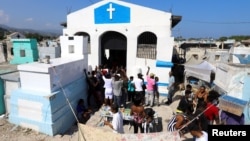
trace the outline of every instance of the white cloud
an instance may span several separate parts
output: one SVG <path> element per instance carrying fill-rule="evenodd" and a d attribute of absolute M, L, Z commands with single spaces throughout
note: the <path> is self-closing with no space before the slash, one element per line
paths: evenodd
<path fill-rule="evenodd" d="M 0 24 L 5 24 L 9 22 L 9 16 L 8 15 L 4 13 L 4 11 L 0 9 Z"/>
<path fill-rule="evenodd" d="M 25 20 L 25 21 L 30 22 L 34 21 L 33 20 L 33 18 L 28 18 L 26 19 Z"/>

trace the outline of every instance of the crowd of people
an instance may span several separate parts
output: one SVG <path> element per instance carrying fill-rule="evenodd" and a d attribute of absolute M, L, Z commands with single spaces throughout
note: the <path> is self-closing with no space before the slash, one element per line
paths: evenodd
<path fill-rule="evenodd" d="M 89 109 L 94 108 L 98 109 L 102 106 L 110 106 L 114 117 L 113 118 L 112 122 L 104 121 L 104 125 L 106 125 L 113 129 L 115 133 L 123 133 L 124 131 L 121 127 L 122 122 L 121 111 L 116 109 L 127 108 L 132 109 L 130 114 L 133 119 L 132 124 L 134 128 L 134 133 L 142 133 L 155 132 L 156 130 L 153 125 L 154 119 L 154 111 L 152 108 L 155 104 L 160 107 L 159 98 L 159 94 L 157 82 L 159 81 L 159 78 L 152 73 L 150 73 L 150 68 L 149 66 L 146 75 L 147 81 L 146 85 L 142 73 L 138 73 L 136 77 L 132 76 L 128 77 L 126 74 L 126 70 L 123 67 L 110 69 L 103 67 L 97 67 L 91 72 L 87 72 L 87 70 L 84 70 L 87 80 L 88 88 L 88 92 L 87 101 L 88 109 L 83 106 L 83 99 L 80 100 L 77 107 L 78 117 L 82 121 L 86 121 L 89 117 Z"/>
<path fill-rule="evenodd" d="M 96 67 L 94 71 L 90 72 L 84 71 L 87 78 L 88 88 L 88 94 L 87 103 L 88 107 L 93 107 L 99 108 L 103 105 L 111 107 L 111 111 L 113 114 L 113 118 L 112 122 L 106 121 L 103 123 L 113 129 L 115 133 L 124 133 L 123 126 L 123 120 L 121 112 L 119 108 L 130 108 L 131 112 L 130 114 L 133 118 L 132 125 L 133 123 L 134 133 L 145 133 L 156 132 L 154 125 L 154 113 L 153 106 L 160 106 L 158 86 L 159 78 L 154 73 L 150 72 L 150 67 L 148 67 L 146 74 L 146 79 L 147 83 L 145 84 L 142 73 L 138 73 L 136 77 L 132 76 L 128 77 L 124 68 L 107 69 L 107 68 Z M 168 123 L 167 128 L 170 132 L 179 130 L 182 135 L 188 132 L 192 134 L 195 140 L 206 140 L 207 136 L 208 125 L 217 124 L 244 124 L 244 115 L 238 117 L 235 115 L 219 109 L 217 105 L 219 100 L 220 94 L 214 90 L 209 90 L 209 92 L 205 86 L 200 86 L 199 90 L 194 91 L 191 85 L 187 84 L 183 92 L 175 113 Z M 164 104 L 169 105 L 173 102 L 173 97 L 176 91 L 176 82 L 172 72 L 170 70 L 169 74 L 168 97 L 168 101 Z M 88 116 L 89 111 L 84 108 L 83 113 L 85 119 Z M 92 97 L 94 100 L 94 104 L 91 100 Z M 128 102 L 132 104 L 128 107 Z"/>
<path fill-rule="evenodd" d="M 194 137 L 194 141 L 208 141 L 208 125 L 244 125 L 244 114 L 237 116 L 236 114 L 230 113 L 219 108 L 218 103 L 219 105 L 219 97 L 221 96 L 217 91 L 213 90 L 209 90 L 204 86 L 200 86 L 200 88 L 196 91 L 193 90 L 191 85 L 187 83 L 185 90 L 183 90 L 181 100 L 180 100 L 175 113 L 168 124 L 168 131 L 172 132 L 173 131 L 180 131 L 181 134 L 184 134 L 188 132 Z"/>
<path fill-rule="evenodd" d="M 149 66 L 146 74 L 147 84 L 145 82 L 143 78 L 143 74 L 138 72 L 137 77 L 131 76 L 128 77 L 126 74 L 126 70 L 122 67 L 118 67 L 110 69 L 103 67 L 97 67 L 91 72 L 87 72 L 87 70 L 84 70 L 85 74 L 87 78 L 88 89 L 87 104 L 90 107 L 99 108 L 103 105 L 110 105 L 114 103 L 118 105 L 118 107 L 122 107 L 126 108 L 128 102 L 133 102 L 135 96 L 140 97 L 144 106 L 149 106 L 153 107 L 156 102 L 156 105 L 160 106 L 159 99 L 159 95 L 158 86 L 157 82 L 159 81 L 159 77 L 155 76 L 153 73 L 149 73 L 150 69 Z M 90 100 L 94 98 L 94 102 Z"/>

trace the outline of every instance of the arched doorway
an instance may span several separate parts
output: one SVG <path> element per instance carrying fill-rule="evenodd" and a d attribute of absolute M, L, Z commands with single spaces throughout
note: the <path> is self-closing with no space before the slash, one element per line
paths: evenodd
<path fill-rule="evenodd" d="M 104 33 L 101 38 L 101 64 L 103 65 L 107 65 L 109 68 L 119 66 L 119 67 L 121 66 L 126 67 L 127 53 L 127 38 L 122 34 L 117 32 L 111 31 Z"/>

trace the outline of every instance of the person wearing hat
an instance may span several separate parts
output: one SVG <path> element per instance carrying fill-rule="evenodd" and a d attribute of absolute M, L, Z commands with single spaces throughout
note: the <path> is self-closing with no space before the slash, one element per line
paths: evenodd
<path fill-rule="evenodd" d="M 155 83 L 154 74 L 152 73 L 151 72 L 149 76 L 150 67 L 148 65 L 148 69 L 146 74 L 147 76 L 147 94 L 145 103 L 147 107 L 148 106 L 151 105 L 149 106 L 153 107 L 154 101 L 154 87 Z"/>

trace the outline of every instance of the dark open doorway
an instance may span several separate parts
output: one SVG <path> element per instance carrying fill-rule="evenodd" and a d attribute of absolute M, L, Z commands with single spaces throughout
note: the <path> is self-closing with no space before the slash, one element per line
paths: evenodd
<path fill-rule="evenodd" d="M 111 64 L 109 65 L 116 66 L 121 66 L 126 67 L 126 50 L 110 50 L 110 60 L 109 60 Z"/>
<path fill-rule="evenodd" d="M 112 31 L 110 31 L 103 34 L 101 40 L 101 64 L 103 65 L 107 65 L 109 68 L 119 66 L 119 67 L 121 66 L 126 67 L 127 53 L 127 40 L 125 36 L 120 33 Z"/>

